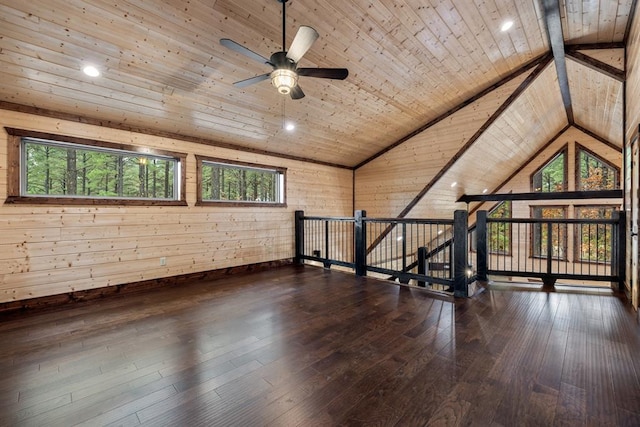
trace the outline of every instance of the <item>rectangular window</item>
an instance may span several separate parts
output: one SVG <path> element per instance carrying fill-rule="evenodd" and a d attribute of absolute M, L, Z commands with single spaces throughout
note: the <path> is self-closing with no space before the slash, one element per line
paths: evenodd
<path fill-rule="evenodd" d="M 576 224 L 576 251 L 580 261 L 599 262 L 610 262 L 613 234 L 613 224 Z M 616 208 L 612 206 L 581 206 L 575 208 L 576 218 L 581 219 L 611 219 L 612 215 Z"/>
<path fill-rule="evenodd" d="M 510 255 L 511 251 L 511 224 L 502 222 L 489 222 L 487 225 L 487 234 L 488 252 L 503 255 Z M 494 207 L 488 214 L 488 218 L 503 219 L 507 219 L 511 218 L 511 201 L 503 201 Z"/>
<path fill-rule="evenodd" d="M 186 156 L 172 153 L 161 152 L 102 142 L 12 129 L 7 129 L 12 136 L 9 156 L 17 158 L 18 169 L 10 170 L 9 202 L 89 204 L 130 204 L 185 205 L 181 168 Z"/>
<path fill-rule="evenodd" d="M 566 260 L 567 244 L 567 223 L 556 223 L 551 221 L 550 223 L 545 222 L 532 224 L 532 255 L 535 257 L 547 258 L 549 251 L 552 258 L 562 260 Z M 566 208 L 553 206 L 532 206 L 532 218 L 539 219 L 566 219 Z"/>
<path fill-rule="evenodd" d="M 254 164 L 234 162 L 196 156 L 198 168 L 198 204 L 207 203 L 241 205 L 252 205 L 285 206 L 285 183 L 286 169 Z"/>

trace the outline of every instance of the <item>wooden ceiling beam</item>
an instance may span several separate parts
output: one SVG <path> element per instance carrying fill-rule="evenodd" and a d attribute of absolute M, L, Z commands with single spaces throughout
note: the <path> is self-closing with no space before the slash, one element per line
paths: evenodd
<path fill-rule="evenodd" d="M 590 130 L 578 124 L 572 125 L 577 129 L 591 137 L 595 139 L 601 143 L 617 151 L 618 152 L 622 152 L 622 147 L 618 146 L 610 141 Z"/>
<path fill-rule="evenodd" d="M 530 156 L 528 160 L 515 170 L 511 174 L 511 175 L 501 182 L 490 194 L 494 194 L 505 186 L 523 170 L 533 161 L 540 155 L 569 129 L 570 125 L 567 124 L 564 128 L 560 130 L 557 134 L 548 141 L 534 153 L 534 155 Z M 479 203 L 469 211 L 470 215 L 476 212 L 484 203 Z"/>
<path fill-rule="evenodd" d="M 573 52 L 581 50 L 596 50 L 619 49 L 624 49 L 626 45 L 622 42 L 613 42 L 609 43 L 600 43 L 578 44 L 565 44 L 565 50 Z"/>
<path fill-rule="evenodd" d="M 545 54 L 540 56 L 529 62 L 494 84 L 486 88 L 467 100 L 459 104 L 423 125 L 411 132 L 372 156 L 363 161 L 354 167 L 354 171 L 365 165 L 389 151 L 430 128 L 460 110 L 476 101 L 517 77 L 543 62 L 546 64 L 549 60 L 549 55 Z"/>
<path fill-rule="evenodd" d="M 501 105 L 475 133 L 441 169 L 407 206 L 403 210 L 397 217 L 401 218 L 405 217 L 419 202 L 426 194 L 437 182 L 455 163 L 480 137 L 500 116 L 532 83 L 535 79 L 547 66 L 551 59 L 548 55 L 545 61 L 541 61 L 536 68 Z"/>
<path fill-rule="evenodd" d="M 624 39 L 622 43 L 624 47 L 626 47 L 633 23 L 633 17 L 635 16 L 635 12 L 637 5 L 637 0 L 633 0 L 631 4 L 631 7 L 629 11 L 627 22 L 624 35 Z"/>
<path fill-rule="evenodd" d="M 577 51 L 566 51 L 566 55 L 573 60 L 595 71 L 600 72 L 620 82 L 624 82 L 626 77 L 624 71 L 596 59 Z"/>
<path fill-rule="evenodd" d="M 569 124 L 573 125 L 574 119 L 566 64 L 564 44 L 564 39 L 560 14 L 559 0 L 542 0 L 544 19 L 546 26 L 547 34 L 552 51 L 558 77 L 558 81 Z"/>
<path fill-rule="evenodd" d="M 544 56 L 537 66 L 506 100 L 499 107 L 464 145 L 440 170 L 397 216 L 397 218 L 404 218 L 422 199 L 428 192 L 480 137 L 501 115 L 532 83 L 549 64 L 552 58 L 549 54 Z M 373 241 L 367 250 L 367 254 L 380 243 L 387 235 L 392 230 L 393 226 L 389 226 Z"/>

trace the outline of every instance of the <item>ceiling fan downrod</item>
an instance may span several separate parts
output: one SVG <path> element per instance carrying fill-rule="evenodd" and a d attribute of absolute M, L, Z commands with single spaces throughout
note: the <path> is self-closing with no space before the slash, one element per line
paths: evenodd
<path fill-rule="evenodd" d="M 276 0 L 281 3 L 282 3 L 282 30 L 283 28 L 282 35 L 282 51 L 285 52 L 286 50 L 286 3 L 290 0 Z"/>

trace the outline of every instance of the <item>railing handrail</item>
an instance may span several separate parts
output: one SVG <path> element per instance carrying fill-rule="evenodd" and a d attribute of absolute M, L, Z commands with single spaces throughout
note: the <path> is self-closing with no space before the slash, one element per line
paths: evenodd
<path fill-rule="evenodd" d="M 521 224 L 534 223 L 547 224 L 547 223 L 570 224 L 618 224 L 619 221 L 615 219 L 591 219 L 583 218 L 585 219 L 565 218 L 495 218 L 487 217 L 486 221 L 489 223 L 523 223 Z"/>
<path fill-rule="evenodd" d="M 624 212 L 614 211 L 611 218 L 490 218 L 485 210 L 476 212 L 476 221 L 479 226 L 476 233 L 477 266 L 479 280 L 488 280 L 488 274 L 497 274 L 509 276 L 534 277 L 542 278 L 546 286 L 553 286 L 556 279 L 568 279 L 602 281 L 610 281 L 620 288 L 624 280 L 625 250 L 625 219 Z M 508 239 L 509 245 L 518 248 L 508 253 L 489 251 L 489 232 L 499 232 L 494 239 Z M 509 231 L 505 233 L 488 226 L 490 224 L 510 224 Z M 546 262 L 534 261 L 528 260 L 546 260 Z M 591 246 L 594 241 L 598 246 Z M 587 258 L 582 258 L 585 253 Z"/>
<path fill-rule="evenodd" d="M 304 221 L 305 220 L 309 220 L 328 221 L 344 221 L 351 222 L 355 221 L 355 217 L 334 217 L 312 216 L 303 216 Z"/>
<path fill-rule="evenodd" d="M 616 212 L 609 218 L 490 218 L 486 211 L 477 211 L 475 224 L 468 227 L 468 212 L 460 210 L 454 213 L 454 219 L 396 218 L 368 218 L 365 211 L 356 211 L 354 217 L 305 216 L 302 211 L 296 211 L 296 263 L 305 260 L 321 261 L 327 267 L 338 265 L 355 269 L 356 275 L 366 275 L 367 271 L 382 272 L 403 282 L 414 279 L 421 283 L 449 284 L 457 296 L 467 296 L 469 260 L 469 233 L 476 229 L 475 265 L 478 281 L 488 281 L 487 274 L 507 273 L 516 276 L 542 277 L 545 283 L 553 283 L 556 278 L 567 278 L 620 281 L 624 280 L 624 213 Z M 493 228 L 488 224 L 510 224 L 508 238 L 524 255 L 523 264 L 514 267 L 513 260 L 520 262 L 511 251 L 502 253 L 489 248 L 495 238 Z M 595 250 L 589 243 L 577 248 L 577 236 L 586 233 L 605 233 L 602 238 L 587 237 L 585 242 L 596 242 Z M 317 236 L 321 240 L 304 247 L 305 221 L 320 221 L 319 226 L 309 222 L 309 237 Z M 606 270 L 596 268 L 592 271 L 574 267 L 560 269 L 560 263 L 579 265 L 603 265 Z M 560 245 L 552 239 L 552 233 L 565 233 L 566 242 Z M 431 262 L 444 262 L 451 267 L 445 271 L 431 267 Z M 509 265 L 495 266 L 497 257 L 510 258 Z M 527 259 L 547 259 L 543 262 L 529 267 Z M 531 233 L 538 233 L 533 249 L 527 249 L 534 241 Z M 375 243 L 367 247 L 367 237 L 375 238 Z M 438 237 L 443 226 L 446 233 L 441 241 Z M 527 256 L 529 250 L 534 251 L 536 256 Z M 576 261 L 576 254 L 581 257 L 583 253 L 588 254 Z M 575 254 L 563 259 L 562 254 Z M 590 225 L 607 226 L 601 227 L 585 227 Z M 600 253 L 606 251 L 606 260 Z M 424 230 L 416 233 L 408 230 Z"/>
<path fill-rule="evenodd" d="M 365 217 L 362 221 L 373 223 L 382 223 L 386 222 L 400 224 L 418 224 L 441 225 L 441 224 L 448 225 L 453 225 L 454 221 L 450 219 L 423 219 L 401 218 L 375 218 Z"/>
<path fill-rule="evenodd" d="M 468 215 L 466 211 L 457 211 L 458 219 L 392 218 L 368 218 L 365 211 L 356 211 L 354 217 L 305 216 L 303 211 L 296 211 L 296 263 L 305 260 L 321 261 L 327 268 L 334 264 L 354 268 L 356 275 L 366 275 L 367 271 L 389 274 L 397 277 L 403 282 L 413 278 L 421 283 L 433 283 L 448 287 L 458 296 L 467 296 L 467 282 L 463 273 L 456 275 L 454 269 L 444 275 L 437 270 L 435 275 L 428 271 L 423 274 L 416 274 L 414 270 L 407 270 L 407 264 L 418 265 L 411 262 L 419 253 L 419 246 L 425 245 L 424 234 L 421 241 L 413 241 L 413 233 L 405 234 L 410 226 L 426 227 L 436 240 L 444 226 L 449 245 L 443 245 L 439 242 L 437 250 L 447 250 L 446 261 L 454 265 L 453 251 L 448 248 L 454 240 L 456 221 L 461 221 L 459 214 L 463 215 L 466 228 Z M 397 227 L 403 238 L 398 240 L 398 246 L 392 245 L 388 240 L 383 247 L 382 258 L 373 258 L 367 246 L 367 229 L 375 229 L 374 224 L 382 224 L 391 230 Z M 349 232 L 344 229 L 334 230 L 329 228 L 329 224 L 338 222 L 348 223 Z M 465 256 L 462 265 L 467 266 L 467 229 L 459 241 L 464 243 Z M 344 243 L 353 237 L 350 248 L 354 252 L 347 254 L 344 249 Z M 304 246 L 305 233 L 311 240 Z M 305 223 L 311 228 L 305 232 Z M 383 234 L 379 243 L 389 234 Z M 390 252 L 386 253 L 386 247 L 390 247 Z M 312 225 L 315 221 L 320 223 L 316 226 Z M 337 245 L 338 251 L 331 245 Z M 460 280 L 461 275 L 464 283 Z"/>

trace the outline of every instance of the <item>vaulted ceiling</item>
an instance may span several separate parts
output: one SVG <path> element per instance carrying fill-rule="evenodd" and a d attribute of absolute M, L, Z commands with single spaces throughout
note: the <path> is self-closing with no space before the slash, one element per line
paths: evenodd
<path fill-rule="evenodd" d="M 572 124 L 611 145 L 623 146 L 624 45 L 635 0 L 292 0 L 287 2 L 286 45 L 290 45 L 300 24 L 316 28 L 319 38 L 298 64 L 302 67 L 348 67 L 347 80 L 328 80 L 301 76 L 300 84 L 307 96 L 297 101 L 279 94 L 268 80 L 240 89 L 231 83 L 270 71 L 269 67 L 221 45 L 220 38 L 229 38 L 266 57 L 282 49 L 282 5 L 276 0 L 119 0 L 0 0 L 0 107 L 74 118 L 115 127 L 149 132 L 354 168 L 411 139 L 477 101 L 491 99 L 499 106 L 483 117 L 500 126 L 479 128 L 480 133 L 500 133 L 506 155 L 525 142 L 533 153 L 561 129 Z M 95 79 L 80 71 L 87 64 L 94 64 L 102 74 Z M 465 140 L 489 146 L 497 139 L 486 137 Z M 282 129 L 285 120 L 296 123 L 293 133 Z M 511 29 L 501 32 L 501 25 L 508 20 L 514 21 Z M 459 151 L 460 139 L 455 138 L 451 153 Z"/>

